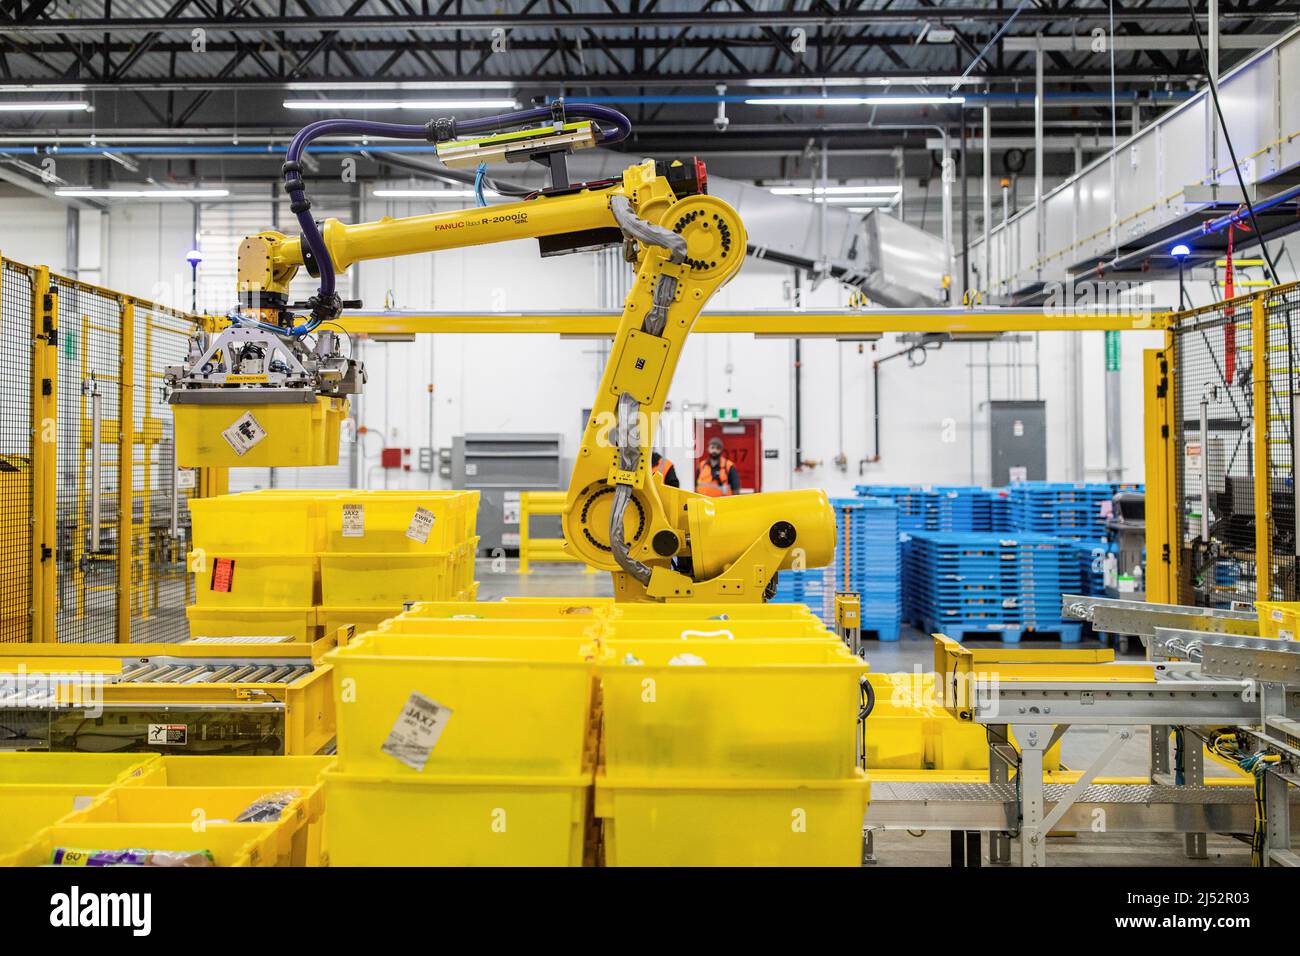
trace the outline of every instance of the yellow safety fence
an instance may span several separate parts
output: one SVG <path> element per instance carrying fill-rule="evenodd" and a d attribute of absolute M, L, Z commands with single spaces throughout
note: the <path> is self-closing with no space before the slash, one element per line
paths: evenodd
<path fill-rule="evenodd" d="M 535 516 L 562 515 L 568 492 L 558 491 L 526 491 L 520 493 L 519 534 L 519 556 L 518 573 L 527 574 L 531 572 L 530 562 L 575 562 L 580 560 L 564 549 L 564 538 L 543 538 L 533 536 L 531 529 L 531 518 Z M 596 573 L 592 567 L 586 566 L 585 573 Z"/>
<path fill-rule="evenodd" d="M 181 640 L 187 635 L 183 609 L 189 598 L 184 563 L 188 532 L 187 499 L 217 491 L 225 477 L 217 469 L 177 470 L 172 415 L 161 385 L 165 367 L 183 360 L 189 338 L 204 320 L 156 303 L 0 256 L 0 378 L 5 398 L 0 434 L 0 642 L 108 642 Z"/>

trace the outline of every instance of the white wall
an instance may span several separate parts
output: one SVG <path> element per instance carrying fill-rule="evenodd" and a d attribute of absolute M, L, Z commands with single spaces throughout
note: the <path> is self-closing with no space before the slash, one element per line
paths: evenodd
<path fill-rule="evenodd" d="M 60 202 L 48 200 L 4 183 L 0 183 L 0 255 L 30 265 L 47 265 L 52 269 L 63 271 L 67 264 L 67 206 Z"/>
<path fill-rule="evenodd" d="M 914 369 L 902 358 L 881 366 L 881 461 L 859 467 L 872 445 L 872 361 L 899 348 L 892 335 L 873 345 L 805 338 L 802 346 L 803 456 L 821 464 L 792 472 L 794 347 L 792 340 L 701 334 L 689 339 L 678 364 L 665 421 L 673 432 L 659 447 L 678 464 L 690 463 L 693 452 L 683 410 L 709 418 L 721 407 L 737 407 L 742 417 L 763 417 L 764 447 L 778 447 L 780 458 L 764 461 L 764 488 L 825 487 L 835 494 L 851 494 L 856 483 L 968 483 L 982 479 L 972 468 L 972 441 L 980 441 L 978 406 L 988 398 L 1034 398 L 1033 345 L 947 343 Z M 582 410 L 590 406 L 604 358 L 598 342 L 545 336 L 447 335 L 419 338 L 415 343 L 365 344 L 365 359 L 372 382 L 362 403 L 363 424 L 385 436 L 389 444 L 413 448 L 430 444 L 428 384 L 435 384 L 433 447 L 449 445 L 453 435 L 471 431 L 560 431 L 571 454 L 578 446 Z M 474 249 L 362 267 L 362 295 L 368 306 L 381 304 L 390 290 L 399 308 L 457 311 L 470 309 L 591 308 L 597 287 L 592 256 L 540 260 L 531 242 L 491 249 Z M 1104 346 L 1102 333 L 1083 334 L 1084 475 L 1071 475 L 1066 444 L 1065 333 L 1045 333 L 1040 339 L 1041 395 L 1049 405 L 1049 479 L 1104 479 L 1106 459 L 1103 406 Z M 1163 344 L 1159 333 L 1129 333 L 1122 338 L 1123 388 L 1128 413 L 1124 435 L 1124 480 L 1142 481 L 1141 350 Z M 737 278 L 714 298 L 713 309 L 788 308 L 789 269 L 751 259 Z M 377 467 L 379 441 L 365 440 L 368 483 L 396 488 L 429 482 L 426 476 L 387 474 Z M 843 307 L 847 296 L 836 284 L 804 291 L 805 309 Z M 1008 363 L 1017 347 L 1022 367 L 1018 376 L 997 365 Z M 842 471 L 833 462 L 841 451 L 848 462 Z"/>
<path fill-rule="evenodd" d="M 862 345 L 807 338 L 803 344 L 803 451 L 817 466 L 793 473 L 793 341 L 740 335 L 695 335 L 683 352 L 670 395 L 672 414 L 716 415 L 718 407 L 737 407 L 742 417 L 763 417 L 765 448 L 778 447 L 780 458 L 764 462 L 764 488 L 819 486 L 848 495 L 855 483 L 968 483 L 981 477 L 972 471 L 972 442 L 980 442 L 979 405 L 988 398 L 1034 398 L 1033 344 L 945 344 L 916 369 L 900 358 L 881 367 L 881 461 L 858 466 L 871 450 L 871 361 L 899 348 L 893 337 Z M 360 409 L 365 484 L 376 487 L 419 487 L 440 481 L 424 474 L 385 472 L 378 467 L 379 449 L 387 443 L 414 449 L 449 445 L 453 436 L 470 431 L 559 431 L 570 455 L 577 449 L 582 411 L 591 404 L 607 346 L 600 341 L 495 335 L 420 336 L 414 343 L 365 343 L 363 350 L 370 378 Z M 597 267 L 592 254 L 540 259 L 532 241 L 360 265 L 358 289 L 367 307 L 426 311 L 588 309 L 597 306 Z M 188 203 L 115 205 L 102 221 L 105 286 L 188 307 L 189 278 L 183 255 L 192 243 L 193 217 Z M 1083 475 L 1070 472 L 1067 355 L 1067 333 L 1044 333 L 1039 340 L 1040 389 L 1048 409 L 1048 477 L 1053 480 L 1100 479 L 1105 473 L 1104 350 L 1101 332 L 1082 334 Z M 66 208 L 32 197 L 3 195 L 0 199 L 0 250 L 14 258 L 63 266 Z M 1156 333 L 1125 333 L 1123 340 L 1124 479 L 1142 481 L 1141 350 L 1162 344 Z M 789 308 L 790 269 L 752 259 L 710 307 L 720 309 Z M 842 306 L 847 296 L 836 284 L 803 290 L 805 309 Z M 663 450 L 690 472 L 690 431 L 683 428 Z M 370 202 L 367 217 L 427 212 L 427 205 Z M 236 477 L 235 486 L 266 483 L 265 471 Z M 1166 283 L 1156 294 L 1161 304 L 1174 304 L 1177 289 Z M 310 479 L 284 469 L 276 477 L 282 485 Z M 1214 297 L 1207 284 L 1195 291 L 1198 303 Z M 1003 367 L 1018 350 L 1019 375 Z M 841 451 L 848 462 L 842 471 L 833 462 Z"/>

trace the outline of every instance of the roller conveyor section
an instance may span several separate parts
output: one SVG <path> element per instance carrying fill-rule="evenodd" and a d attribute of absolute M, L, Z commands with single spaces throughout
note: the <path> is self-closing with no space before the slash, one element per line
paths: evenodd
<path fill-rule="evenodd" d="M 1055 826 L 1061 831 L 1087 831 L 1092 827 L 1097 809 L 1104 810 L 1109 832 L 1249 832 L 1253 829 L 1254 795 L 1251 787 L 1217 785 L 1175 786 L 1101 783 L 1088 785 L 1076 796 Z M 1017 830 L 1017 796 L 1014 784 L 874 782 L 864 825 L 884 829 Z M 1068 798 L 1071 784 L 1047 784 L 1042 787 L 1044 813 L 1050 813 L 1062 798 Z M 1293 815 L 1293 829 L 1300 833 L 1300 814 Z M 1300 801 L 1300 795 L 1292 794 L 1292 805 Z"/>
<path fill-rule="evenodd" d="M 1153 636 L 1156 628 L 1174 628 L 1248 636 L 1258 635 L 1258 617 L 1256 611 L 1240 611 L 1144 602 L 1093 596 L 1062 594 L 1062 613 L 1065 618 L 1089 622 L 1097 632 L 1124 635 L 1133 635 L 1146 639 Z"/>
<path fill-rule="evenodd" d="M 289 684 L 312 671 L 311 665 L 303 662 L 269 661 L 147 661 L 123 665 L 122 683 L 138 683 L 189 685 L 227 683 Z"/>

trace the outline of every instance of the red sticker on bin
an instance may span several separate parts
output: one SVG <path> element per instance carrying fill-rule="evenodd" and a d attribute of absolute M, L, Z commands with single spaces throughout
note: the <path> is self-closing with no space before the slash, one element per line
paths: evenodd
<path fill-rule="evenodd" d="M 214 560 L 211 578 L 210 589 L 215 592 L 228 593 L 232 591 L 235 563 L 234 559 L 219 558 Z"/>

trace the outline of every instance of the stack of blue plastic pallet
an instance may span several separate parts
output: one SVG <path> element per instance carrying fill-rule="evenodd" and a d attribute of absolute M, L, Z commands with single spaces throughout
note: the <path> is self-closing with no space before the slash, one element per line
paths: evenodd
<path fill-rule="evenodd" d="M 935 510 L 937 518 L 932 528 L 941 531 L 992 531 L 991 496 L 986 489 L 973 486 L 937 486 L 932 489 L 935 496 Z"/>
<path fill-rule="evenodd" d="M 857 495 L 888 499 L 899 506 L 899 530 L 904 533 L 916 530 L 949 531 L 979 531 L 1006 530 L 1012 528 L 1010 499 L 1005 492 L 973 486 L 904 486 L 859 485 L 854 488 Z"/>
<path fill-rule="evenodd" d="M 1062 569 L 1062 542 L 1049 536 L 1029 533 L 1006 534 L 945 532 L 916 532 L 909 535 L 904 547 L 903 588 L 904 615 L 915 625 L 929 632 L 940 631 L 955 639 L 990 636 L 1012 643 L 1033 632 L 1049 633 L 1071 642 L 1081 639 L 1081 626 L 1061 619 Z"/>
<path fill-rule="evenodd" d="M 916 530 L 938 530 L 938 495 L 931 489 L 913 486 L 858 485 L 854 489 L 857 496 L 877 498 L 893 502 L 898 510 L 898 531 L 905 532 Z"/>
<path fill-rule="evenodd" d="M 1079 540 L 1062 543 L 1062 587 L 1065 592 L 1084 595 L 1105 595 L 1104 571 L 1105 557 L 1110 547 L 1106 541 Z"/>
<path fill-rule="evenodd" d="M 864 638 L 871 637 L 886 641 L 898 640 L 901 621 L 900 594 L 901 561 L 898 527 L 898 508 L 893 502 L 877 498 L 831 499 L 836 514 L 837 542 L 831 590 L 824 612 L 826 621 L 833 621 L 834 590 L 852 591 L 859 595 L 861 610 L 861 630 Z"/>
<path fill-rule="evenodd" d="M 989 531 L 1010 531 L 1015 529 L 1013 515 L 1012 500 L 1009 492 L 1004 489 L 990 489 L 986 491 L 989 501 L 990 522 Z"/>
<path fill-rule="evenodd" d="M 1108 483 L 1072 483 L 1026 482 L 1011 485 L 1012 517 L 1017 530 L 1077 539 L 1103 540 L 1106 534 L 1105 521 L 1102 511 L 1103 504 L 1113 497 L 1115 485 Z"/>
<path fill-rule="evenodd" d="M 828 624 L 833 624 L 833 597 L 834 587 L 832 566 L 823 568 L 782 570 L 777 577 L 777 586 L 771 601 L 775 603 L 794 603 L 805 604 Z M 829 618 L 826 612 L 829 600 L 832 614 Z"/>

